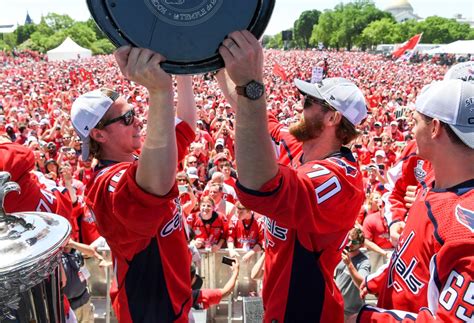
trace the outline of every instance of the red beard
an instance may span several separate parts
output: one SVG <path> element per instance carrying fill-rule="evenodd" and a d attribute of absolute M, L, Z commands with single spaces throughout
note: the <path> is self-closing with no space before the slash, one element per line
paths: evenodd
<path fill-rule="evenodd" d="M 294 136 L 297 141 L 302 142 L 308 141 L 312 139 L 315 139 L 319 137 L 323 131 L 325 127 L 323 121 L 321 117 L 319 117 L 312 121 L 308 121 L 303 118 L 296 124 L 290 127 L 289 130 L 290 134 Z"/>

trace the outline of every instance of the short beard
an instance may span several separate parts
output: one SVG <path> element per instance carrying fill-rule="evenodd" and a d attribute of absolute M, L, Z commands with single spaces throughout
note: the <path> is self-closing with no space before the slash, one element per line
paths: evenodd
<path fill-rule="evenodd" d="M 323 131 L 325 127 L 323 123 L 322 119 L 318 119 L 313 122 L 306 121 L 303 117 L 297 124 L 292 125 L 289 129 L 290 134 L 293 135 L 298 142 L 305 142 L 319 137 Z"/>

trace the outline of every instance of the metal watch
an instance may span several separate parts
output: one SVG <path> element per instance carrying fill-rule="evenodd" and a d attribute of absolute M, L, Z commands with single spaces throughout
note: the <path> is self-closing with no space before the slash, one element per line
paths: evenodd
<path fill-rule="evenodd" d="M 258 82 L 254 80 L 252 80 L 244 86 L 236 86 L 236 90 L 237 94 L 246 97 L 251 100 L 256 100 L 262 97 L 265 92 L 265 88 L 263 84 Z"/>

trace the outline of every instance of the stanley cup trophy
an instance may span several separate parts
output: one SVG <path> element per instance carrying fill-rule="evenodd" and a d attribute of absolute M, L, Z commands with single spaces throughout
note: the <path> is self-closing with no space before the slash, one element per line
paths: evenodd
<path fill-rule="evenodd" d="M 168 60 L 161 65 L 166 72 L 173 74 L 198 74 L 218 70 L 224 66 L 223 60 L 218 53 L 218 48 L 227 35 L 233 31 L 247 29 L 258 38 L 262 36 L 271 16 L 274 6 L 275 0 L 241 0 L 237 1 L 227 0 L 87 0 L 88 7 L 95 21 L 100 28 L 116 46 L 131 45 L 135 47 L 148 48 L 165 56 Z"/>
<path fill-rule="evenodd" d="M 20 187 L 17 183 L 10 181 L 10 173 L 0 171 L 0 322 L 13 322 L 17 323 L 36 322 L 63 322 L 64 317 L 61 288 L 60 264 L 62 251 L 68 241 L 71 228 L 68 221 L 59 215 L 41 212 L 25 212 L 9 214 L 4 211 L 4 198 L 9 194 L 20 194 Z"/>

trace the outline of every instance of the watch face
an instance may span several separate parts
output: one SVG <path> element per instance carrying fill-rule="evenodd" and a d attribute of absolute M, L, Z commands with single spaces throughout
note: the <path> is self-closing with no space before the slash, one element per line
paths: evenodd
<path fill-rule="evenodd" d="M 251 81 L 246 87 L 245 89 L 246 95 L 249 99 L 254 100 L 259 99 L 264 93 L 264 85 L 254 81 Z"/>

